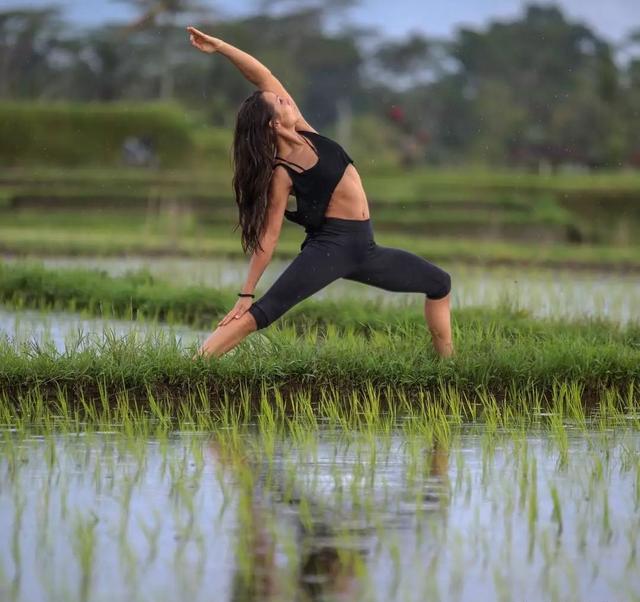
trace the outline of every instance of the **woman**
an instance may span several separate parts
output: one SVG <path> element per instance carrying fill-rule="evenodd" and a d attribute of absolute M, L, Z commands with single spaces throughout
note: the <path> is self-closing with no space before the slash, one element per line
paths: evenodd
<path fill-rule="evenodd" d="M 294 101 L 269 69 L 252 56 L 221 40 L 205 34 L 192 27 L 187 27 L 192 45 L 206 53 L 218 53 L 226 56 L 257 89 L 242 104 L 238 112 L 234 136 L 234 168 L 233 185 L 238 206 L 243 251 L 252 253 L 247 277 L 237 302 L 199 349 L 198 354 L 219 356 L 235 346 L 252 332 L 267 327 L 293 306 L 339 278 L 349 279 L 392 291 L 425 293 L 424 314 L 436 353 L 445 358 L 453 354 L 450 319 L 450 301 L 451 279 L 448 273 L 422 258 L 404 250 L 380 246 L 374 240 L 367 199 L 358 173 L 351 158 L 339 144 L 317 132 L 303 117 Z M 253 302 L 255 288 L 276 247 L 284 217 L 304 227 L 307 235 L 296 257 L 261 298 Z M 286 210 L 289 194 L 296 194 L 297 211 Z"/>

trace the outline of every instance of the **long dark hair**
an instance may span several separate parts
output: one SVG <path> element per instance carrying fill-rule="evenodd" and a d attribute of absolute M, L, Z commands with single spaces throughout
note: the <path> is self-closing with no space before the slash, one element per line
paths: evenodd
<path fill-rule="evenodd" d="M 259 240 L 265 224 L 268 192 L 277 146 L 277 137 L 273 128 L 269 126 L 269 120 L 275 116 L 271 105 L 264 100 L 261 90 L 257 90 L 243 101 L 238 111 L 235 128 L 233 146 L 233 163 L 234 173 L 232 182 L 239 211 L 239 221 L 235 229 L 239 226 L 242 228 L 242 246 L 244 253 L 252 253 L 257 249 L 263 250 Z"/>

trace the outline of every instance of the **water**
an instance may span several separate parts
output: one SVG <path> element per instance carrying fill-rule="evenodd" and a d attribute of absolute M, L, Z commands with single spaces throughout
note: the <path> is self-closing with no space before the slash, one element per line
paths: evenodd
<path fill-rule="evenodd" d="M 567 465 L 559 465 L 559 453 L 549 432 L 530 430 L 526 436 L 500 432 L 492 438 L 482 426 L 467 425 L 457 431 L 449 448 L 427 445 L 423 437 L 394 432 L 385 437 L 323 429 L 296 440 L 281 434 L 242 431 L 238 448 L 231 453 L 223 432 L 207 434 L 177 432 L 164 439 L 126 438 L 116 432 L 20 436 L 6 431 L 0 442 L 0 600 L 45 600 L 336 600 L 628 600 L 640 596 L 640 573 L 636 549 L 640 530 L 640 433 L 630 430 L 579 431 L 570 427 Z M 557 488 L 562 517 L 554 516 L 551 488 Z"/>
<path fill-rule="evenodd" d="M 568 269 L 530 269 L 519 267 L 482 267 L 453 263 L 441 264 L 452 276 L 452 307 L 481 306 L 494 306 L 501 301 L 508 300 L 532 313 L 535 318 L 556 317 L 570 319 L 584 317 L 605 317 L 625 324 L 632 320 L 638 320 L 640 303 L 640 286 L 637 275 L 622 275 L 610 271 L 578 272 Z M 176 285 L 198 284 L 202 286 L 239 288 L 246 278 L 249 261 L 240 259 L 149 258 L 145 257 L 105 258 L 101 257 L 85 258 L 51 257 L 39 261 L 51 268 L 84 267 L 103 269 L 114 275 L 123 275 L 126 271 L 145 268 L 158 277 Z M 377 299 L 384 305 L 415 306 L 418 311 L 424 295 L 392 292 L 355 282 L 339 279 L 315 294 L 314 299 L 347 299 L 357 303 L 363 299 Z M 264 293 L 290 262 L 274 259 L 267 267 L 257 288 L 257 298 Z"/>
<path fill-rule="evenodd" d="M 76 313 L 55 311 L 45 313 L 33 310 L 8 311 L 0 306 L 0 337 L 6 337 L 17 346 L 45 346 L 50 345 L 61 353 L 72 350 L 80 350 L 88 347 L 99 346 L 107 337 L 116 338 L 126 336 L 158 337 L 165 341 L 173 339 L 177 344 L 185 348 L 203 341 L 210 331 L 192 329 L 187 327 L 149 322 L 83 317 Z"/>

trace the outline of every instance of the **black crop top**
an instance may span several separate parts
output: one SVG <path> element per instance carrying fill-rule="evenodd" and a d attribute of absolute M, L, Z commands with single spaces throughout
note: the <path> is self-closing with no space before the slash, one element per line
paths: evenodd
<path fill-rule="evenodd" d="M 311 137 L 316 148 L 307 141 L 310 147 L 316 152 L 318 159 L 314 165 L 306 170 L 298 164 L 276 156 L 275 158 L 293 165 L 303 171 L 298 171 L 285 163 L 278 162 L 273 166 L 283 165 L 291 176 L 297 207 L 296 211 L 285 210 L 285 217 L 290 220 L 303 226 L 307 232 L 318 228 L 324 222 L 324 215 L 333 192 L 342 177 L 347 166 L 354 161 L 338 143 L 316 132 L 297 130 L 306 139 Z"/>

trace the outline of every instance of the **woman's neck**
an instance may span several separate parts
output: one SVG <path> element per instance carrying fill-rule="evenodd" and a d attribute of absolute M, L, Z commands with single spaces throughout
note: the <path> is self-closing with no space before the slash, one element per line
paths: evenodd
<path fill-rule="evenodd" d="M 284 156 L 294 151 L 298 147 L 305 143 L 301 135 L 293 127 L 289 129 L 282 129 L 278 130 L 277 141 L 277 152 L 279 156 Z"/>

